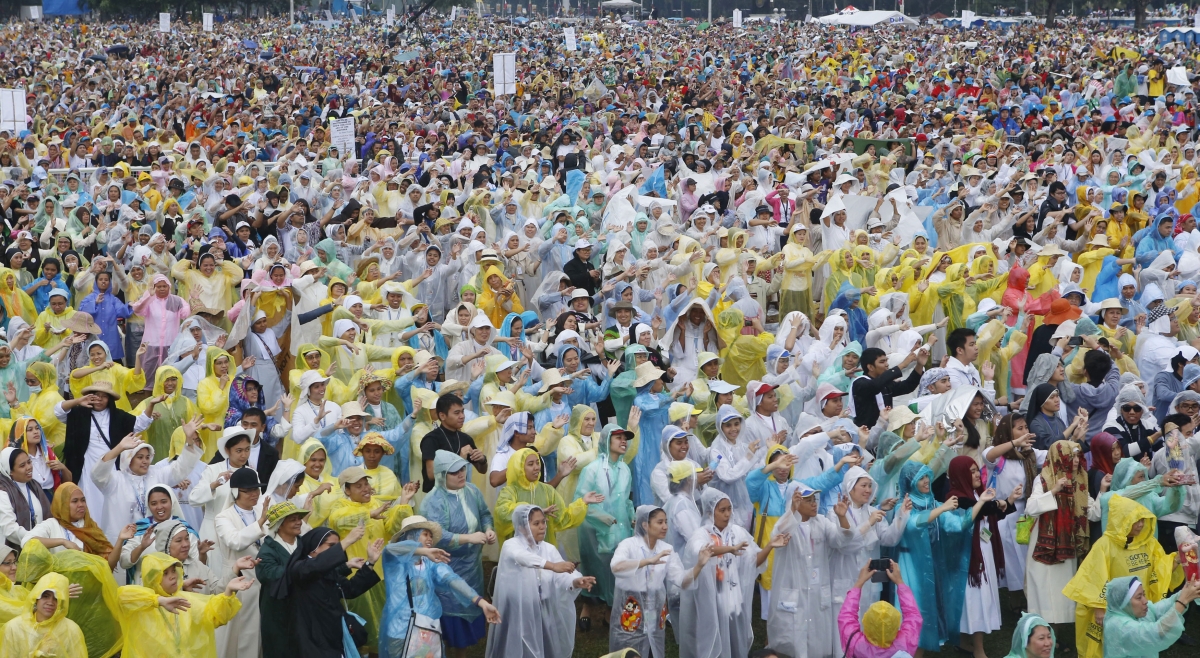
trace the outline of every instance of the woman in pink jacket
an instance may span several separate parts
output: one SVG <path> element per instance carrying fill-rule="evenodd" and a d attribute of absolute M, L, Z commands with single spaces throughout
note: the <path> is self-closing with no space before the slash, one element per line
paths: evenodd
<path fill-rule="evenodd" d="M 169 349 L 180 330 L 181 323 L 191 314 L 190 304 L 182 298 L 171 293 L 171 284 L 169 279 L 161 274 L 155 274 L 149 287 L 140 299 L 131 304 L 133 313 L 144 318 L 144 331 L 142 340 L 148 347 L 144 360 L 143 367 L 148 385 L 152 384 L 157 367 L 167 359 Z"/>
<path fill-rule="evenodd" d="M 886 574 L 896 588 L 900 604 L 900 611 L 888 602 L 879 601 L 869 606 L 860 623 L 858 615 L 862 586 L 867 583 L 876 572 L 870 569 L 870 562 L 864 565 L 854 586 L 847 594 L 838 616 L 839 631 L 846 658 L 890 658 L 902 655 L 913 655 L 917 650 L 922 622 L 921 614 L 909 587 L 903 583 L 899 567 L 893 560 Z"/>

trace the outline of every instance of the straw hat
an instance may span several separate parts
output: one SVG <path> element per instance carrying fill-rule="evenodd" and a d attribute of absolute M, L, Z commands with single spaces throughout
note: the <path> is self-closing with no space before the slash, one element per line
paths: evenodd
<path fill-rule="evenodd" d="M 267 518 L 267 524 L 270 530 L 277 530 L 284 520 L 293 515 L 300 515 L 302 519 L 312 513 L 308 510 L 297 507 L 292 501 L 286 501 L 269 507 Z"/>
<path fill-rule="evenodd" d="M 360 417 L 369 417 L 372 415 L 365 412 L 359 402 L 355 400 L 344 403 L 341 407 L 341 414 L 343 418 Z"/>
<path fill-rule="evenodd" d="M 66 329 L 80 333 L 100 335 L 102 330 L 89 313 L 83 312 L 76 312 L 70 317 L 66 319 L 62 322 L 62 326 Z"/>
<path fill-rule="evenodd" d="M 1121 315 L 1125 315 L 1128 313 L 1128 309 L 1121 305 L 1117 298 L 1110 298 L 1102 301 L 1100 308 L 1100 316 L 1103 317 L 1104 311 L 1112 309 L 1116 309 L 1121 311 Z"/>
<path fill-rule="evenodd" d="M 106 381 L 98 381 L 82 389 L 82 394 L 86 395 L 94 393 L 99 394 L 105 394 L 114 399 L 119 399 L 120 396 L 114 390 L 111 383 Z"/>
<path fill-rule="evenodd" d="M 562 383 L 570 381 L 568 378 L 563 377 L 559 369 L 554 368 L 543 371 L 542 378 L 542 384 L 538 393 L 545 393 L 551 388 Z"/>
<path fill-rule="evenodd" d="M 380 447 L 385 455 L 394 454 L 395 449 L 390 442 L 386 440 L 382 434 L 378 432 L 369 432 L 362 437 L 353 451 L 354 456 L 361 456 L 363 448 L 368 445 L 375 445 Z"/>
<path fill-rule="evenodd" d="M 639 388 L 661 378 L 666 372 L 654 366 L 651 362 L 647 361 L 638 366 L 635 371 L 636 378 L 634 384 L 634 388 Z"/>
<path fill-rule="evenodd" d="M 400 530 L 391 538 L 390 542 L 397 542 L 407 532 L 412 530 L 421 529 L 429 531 L 433 537 L 433 542 L 435 545 L 439 543 L 443 533 L 441 526 L 437 523 L 429 520 L 419 514 L 405 518 L 402 522 Z"/>

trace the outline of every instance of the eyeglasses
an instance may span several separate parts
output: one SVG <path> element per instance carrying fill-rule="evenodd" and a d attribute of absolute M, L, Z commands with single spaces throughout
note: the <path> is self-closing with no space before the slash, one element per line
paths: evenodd
<path fill-rule="evenodd" d="M 1122 405 L 1121 410 L 1123 412 L 1128 413 L 1136 411 L 1140 411 L 1140 407 L 1136 405 L 1128 404 L 1130 405 Z"/>

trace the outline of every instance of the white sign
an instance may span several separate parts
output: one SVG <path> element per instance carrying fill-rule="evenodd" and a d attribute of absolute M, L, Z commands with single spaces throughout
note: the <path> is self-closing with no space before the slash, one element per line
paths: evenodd
<path fill-rule="evenodd" d="M 171 20 L 171 13 L 159 13 L 159 32 L 164 33 L 169 33 L 171 30 L 170 24 Z"/>
<path fill-rule="evenodd" d="M 330 22 L 334 20 L 330 10 L 324 10 L 323 12 L 326 20 Z"/>
<path fill-rule="evenodd" d="M 386 12 L 386 16 L 385 20 L 388 27 L 392 27 L 394 24 L 394 8 L 388 8 Z"/>
<path fill-rule="evenodd" d="M 562 0 L 562 8 L 564 12 L 568 12 L 570 9 L 570 0 Z"/>
<path fill-rule="evenodd" d="M 343 158 L 353 154 L 355 142 L 355 123 L 353 117 L 345 117 L 347 118 L 333 119 L 330 123 L 330 136 L 331 146 L 338 148 L 339 156 Z"/>
<path fill-rule="evenodd" d="M 39 21 L 43 19 L 42 7 L 39 5 L 32 5 L 24 8 L 27 10 L 29 20 L 34 21 Z"/>
<path fill-rule="evenodd" d="M 1167 70 L 1167 83 L 1173 85 L 1190 86 L 1186 67 L 1182 66 L 1177 66 Z"/>
<path fill-rule="evenodd" d="M 515 53 L 494 53 L 493 58 L 493 70 L 494 90 L 495 96 L 511 95 L 516 94 L 516 76 Z"/>
<path fill-rule="evenodd" d="M 205 12 L 202 16 L 203 31 L 208 32 L 212 32 L 213 28 L 214 14 Z"/>
<path fill-rule="evenodd" d="M 450 19 L 451 21 L 455 21 L 456 20 L 457 12 L 457 6 L 453 6 L 455 7 L 452 7 L 452 11 Z"/>
<path fill-rule="evenodd" d="M 741 28 L 743 25 L 743 20 L 742 13 L 740 9 L 733 9 L 733 26 L 736 28 Z"/>
<path fill-rule="evenodd" d="M 16 136 L 22 131 L 27 129 L 26 91 L 18 89 L 0 89 L 0 130 L 8 130 L 11 136 Z"/>
<path fill-rule="evenodd" d="M 969 27 L 971 23 L 975 20 L 975 12 L 967 10 L 963 10 L 961 13 L 961 23 L 964 28 Z"/>
<path fill-rule="evenodd" d="M 573 51 L 577 50 L 577 45 L 575 31 L 573 27 L 566 27 L 564 29 L 565 49 L 569 51 Z"/>

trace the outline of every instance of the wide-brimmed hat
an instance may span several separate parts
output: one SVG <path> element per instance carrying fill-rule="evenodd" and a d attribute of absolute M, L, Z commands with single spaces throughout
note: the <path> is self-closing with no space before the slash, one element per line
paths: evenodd
<path fill-rule="evenodd" d="M 1121 315 L 1125 315 L 1128 313 L 1128 309 L 1121 305 L 1120 301 L 1116 298 L 1109 298 L 1100 303 L 1100 316 L 1103 317 L 1104 311 L 1112 309 L 1116 309 L 1121 311 Z"/>
<path fill-rule="evenodd" d="M 429 531 L 433 537 L 433 542 L 436 546 L 440 541 L 443 533 L 442 527 L 439 524 L 419 515 L 416 515 L 405 518 L 402 522 L 400 530 L 391 538 L 390 542 L 395 542 L 407 532 L 412 530 L 421 529 Z"/>
<path fill-rule="evenodd" d="M 634 388 L 639 388 L 661 378 L 666 372 L 654 366 L 651 362 L 647 361 L 638 366 L 635 371 L 636 378 L 634 384 Z"/>
<path fill-rule="evenodd" d="M 246 467 L 238 469 L 230 476 L 229 485 L 230 490 L 259 489 L 263 489 L 267 486 L 266 483 L 260 482 L 258 475 L 254 469 Z"/>
<path fill-rule="evenodd" d="M 341 415 L 343 418 L 358 417 L 369 417 L 372 415 L 364 411 L 360 403 L 356 400 L 352 400 L 341 405 Z"/>
<path fill-rule="evenodd" d="M 1064 299 L 1060 298 L 1052 302 L 1049 313 L 1045 316 L 1044 324 L 1061 324 L 1069 320 L 1076 320 L 1081 316 L 1082 312 L 1080 308 L 1073 305 Z"/>
<path fill-rule="evenodd" d="M 308 516 L 311 512 L 305 509 L 297 507 L 292 501 L 285 501 L 274 505 L 269 508 L 267 518 L 267 524 L 269 529 L 276 530 L 283 521 L 289 517 L 295 515 L 299 515 L 303 518 Z"/>
<path fill-rule="evenodd" d="M 63 328 L 80 333 L 93 334 L 98 335 L 102 333 L 102 329 L 94 320 L 91 314 L 84 312 L 76 312 L 66 319 L 62 321 Z"/>
<path fill-rule="evenodd" d="M 608 313 L 609 317 L 616 317 L 616 310 L 626 310 L 634 312 L 634 306 L 630 302 L 620 301 L 609 308 Z"/>
<path fill-rule="evenodd" d="M 352 453 L 356 456 L 361 456 L 363 448 L 368 445 L 375 445 L 380 447 L 386 455 L 394 454 L 395 450 L 394 446 L 379 432 L 368 432 L 359 441 Z"/>
<path fill-rule="evenodd" d="M 542 379 L 542 384 L 538 393 L 544 393 L 553 387 L 569 380 L 561 374 L 560 370 L 556 368 L 543 370 Z"/>
<path fill-rule="evenodd" d="M 316 370 L 306 370 L 302 374 L 299 387 L 302 395 L 307 395 L 309 389 L 313 384 L 323 382 L 328 382 L 329 377 L 321 375 L 320 371 Z"/>
<path fill-rule="evenodd" d="M 1105 248 L 1109 248 L 1108 236 L 1102 233 L 1099 233 L 1093 237 L 1087 244 L 1093 246 Z"/>
<path fill-rule="evenodd" d="M 217 442 L 218 452 L 224 458 L 229 459 L 227 444 L 240 437 L 247 437 L 252 443 L 254 438 L 254 430 L 243 429 L 240 425 L 236 425 L 224 428 L 222 435 Z"/>
<path fill-rule="evenodd" d="M 98 394 L 105 394 L 114 399 L 118 399 L 120 397 L 115 391 L 111 383 L 106 381 L 97 381 L 82 389 L 81 394 L 86 395 L 95 393 Z"/>

